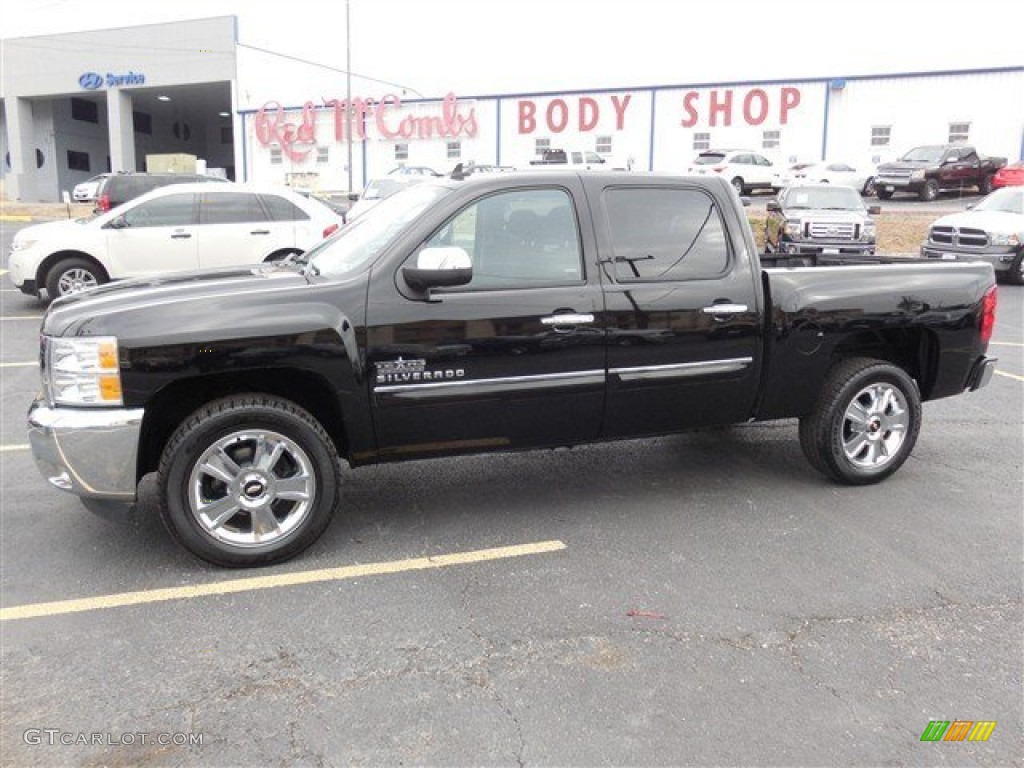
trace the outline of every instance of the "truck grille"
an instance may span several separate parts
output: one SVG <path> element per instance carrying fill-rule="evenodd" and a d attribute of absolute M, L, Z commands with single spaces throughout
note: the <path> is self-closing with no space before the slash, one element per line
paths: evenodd
<path fill-rule="evenodd" d="M 838 240 L 852 240 L 856 238 L 856 225 L 850 222 L 810 222 L 808 229 L 808 233 L 811 238 L 819 239 Z"/>
<path fill-rule="evenodd" d="M 896 180 L 909 180 L 913 172 L 912 170 L 887 170 L 883 171 L 880 171 L 878 175 L 880 178 Z"/>
<path fill-rule="evenodd" d="M 971 228 L 958 228 L 950 226 L 936 226 L 931 229 L 929 240 L 938 245 L 973 247 L 981 248 L 988 245 L 988 238 L 986 233 L 982 230 Z"/>

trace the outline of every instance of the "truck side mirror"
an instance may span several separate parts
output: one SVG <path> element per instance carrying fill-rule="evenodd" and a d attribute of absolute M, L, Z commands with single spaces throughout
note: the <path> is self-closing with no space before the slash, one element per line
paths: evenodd
<path fill-rule="evenodd" d="M 126 228 L 129 226 L 123 214 L 116 217 L 105 224 L 103 228 L 118 229 Z"/>
<path fill-rule="evenodd" d="M 429 292 L 429 288 L 465 285 L 471 281 L 473 274 L 471 257 L 462 247 L 428 247 L 420 251 L 416 259 L 416 265 L 403 267 L 402 275 L 406 283 L 415 290 Z"/>

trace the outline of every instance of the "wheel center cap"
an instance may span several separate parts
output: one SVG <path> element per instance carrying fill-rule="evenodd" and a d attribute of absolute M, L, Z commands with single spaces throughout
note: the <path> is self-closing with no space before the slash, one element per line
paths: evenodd
<path fill-rule="evenodd" d="M 873 435 L 879 432 L 881 428 L 881 422 L 879 418 L 874 418 L 869 422 L 868 427 L 868 431 Z"/>
<path fill-rule="evenodd" d="M 249 499 L 255 499 L 261 496 L 265 491 L 265 486 L 261 480 L 253 479 L 244 483 L 243 492 Z"/>

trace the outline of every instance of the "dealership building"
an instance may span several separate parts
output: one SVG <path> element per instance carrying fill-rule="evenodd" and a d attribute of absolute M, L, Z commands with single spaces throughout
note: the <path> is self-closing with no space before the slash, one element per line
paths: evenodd
<path fill-rule="evenodd" d="M 697 153 L 708 148 L 749 148 L 780 164 L 826 159 L 857 165 L 891 160 L 917 144 L 971 142 L 984 154 L 1024 160 L 1024 67 L 798 78 L 784 81 L 688 82 L 684 72 L 666 69 L 664 83 L 625 88 L 540 93 L 423 95 L 403 86 L 354 77 L 337 68 L 240 43 L 236 17 L 230 16 L 142 26 L 3 40 L 0 68 L 0 155 L 4 198 L 11 200 L 58 201 L 77 184 L 100 172 L 153 169 L 160 158 L 194 158 L 198 170 L 240 180 L 287 184 L 329 193 L 355 190 L 399 165 L 428 166 L 445 172 L 460 162 L 523 167 L 545 147 L 596 151 L 614 167 L 684 173 Z"/>

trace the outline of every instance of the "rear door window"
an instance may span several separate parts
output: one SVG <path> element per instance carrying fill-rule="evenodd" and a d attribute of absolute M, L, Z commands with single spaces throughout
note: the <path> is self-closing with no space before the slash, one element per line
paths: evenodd
<path fill-rule="evenodd" d="M 261 204 L 256 194 L 236 192 L 222 193 L 205 193 L 200 193 L 200 223 L 205 225 L 268 221 L 268 217 Z"/>
<path fill-rule="evenodd" d="M 262 196 L 262 199 L 269 212 L 272 219 L 276 221 L 294 221 L 309 220 L 310 216 L 292 202 L 278 195 L 267 194 Z"/>
<path fill-rule="evenodd" d="M 700 189 L 659 187 L 645 188 L 609 188 L 603 197 L 605 214 L 610 236 L 615 277 L 618 282 L 695 280 L 720 277 L 729 267 L 729 246 L 720 212 L 712 197 Z"/>

